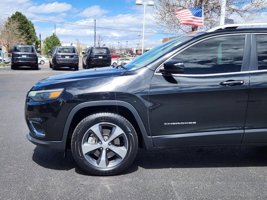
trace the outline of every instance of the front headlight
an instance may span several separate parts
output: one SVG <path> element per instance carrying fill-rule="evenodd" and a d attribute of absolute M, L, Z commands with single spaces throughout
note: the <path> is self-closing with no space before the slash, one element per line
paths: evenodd
<path fill-rule="evenodd" d="M 29 98 L 33 101 L 44 101 L 56 99 L 61 95 L 64 89 L 60 88 L 61 89 L 46 90 L 34 91 L 30 91 L 28 95 Z"/>

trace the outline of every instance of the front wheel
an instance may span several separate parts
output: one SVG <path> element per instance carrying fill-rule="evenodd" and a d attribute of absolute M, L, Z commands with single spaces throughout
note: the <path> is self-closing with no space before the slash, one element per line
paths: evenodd
<path fill-rule="evenodd" d="M 84 118 L 76 127 L 72 136 L 71 143 L 71 148 L 74 159 L 81 169 L 90 174 L 95 175 L 112 175 L 120 173 L 132 164 L 136 156 L 138 149 L 138 138 L 135 129 L 129 121 L 120 115 L 111 113 L 97 113 Z"/>
<path fill-rule="evenodd" d="M 52 70 L 57 70 L 57 66 L 52 64 Z"/>
<path fill-rule="evenodd" d="M 78 71 L 79 70 L 79 66 L 75 66 L 73 69 L 75 70 L 73 71 Z"/>
<path fill-rule="evenodd" d="M 34 71 L 35 70 L 39 70 L 39 65 L 37 64 L 33 66 Z"/>
<path fill-rule="evenodd" d="M 113 62 L 112 66 L 115 67 L 117 67 L 118 66 L 116 62 Z"/>
<path fill-rule="evenodd" d="M 17 68 L 18 67 L 14 64 L 11 64 L 11 68 L 12 70 L 16 70 Z"/>

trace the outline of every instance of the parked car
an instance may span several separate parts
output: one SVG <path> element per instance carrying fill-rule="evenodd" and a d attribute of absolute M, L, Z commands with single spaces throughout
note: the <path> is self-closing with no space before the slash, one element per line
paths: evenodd
<path fill-rule="evenodd" d="M 48 58 L 44 57 L 46 56 L 38 55 L 38 63 L 41 65 L 43 65 L 48 62 Z"/>
<path fill-rule="evenodd" d="M 49 62 L 50 68 L 52 68 L 54 70 L 64 67 L 67 67 L 72 68 L 75 70 L 79 70 L 79 56 L 75 47 L 71 46 L 58 46 L 54 48 L 52 52 L 50 61 Z"/>
<path fill-rule="evenodd" d="M 133 60 L 131 57 L 122 57 L 124 58 L 113 59 L 112 62 L 112 66 L 116 67 L 119 66 L 123 66 L 127 64 Z"/>
<path fill-rule="evenodd" d="M 117 54 L 113 53 L 112 55 L 111 53 L 111 58 L 113 59 L 117 59 L 121 57 L 119 54 Z"/>
<path fill-rule="evenodd" d="M 12 60 L 8 57 L 4 57 L 4 60 L 0 55 L 0 63 L 2 63 L 2 62 L 6 64 L 10 63 L 11 61 Z"/>
<path fill-rule="evenodd" d="M 38 59 L 36 50 L 34 46 L 32 45 L 15 45 L 12 52 L 11 65 L 11 69 L 16 69 L 20 66 L 29 66 L 37 70 L 39 69 L 38 63 Z"/>
<path fill-rule="evenodd" d="M 111 64 L 111 57 L 110 50 L 106 47 L 90 47 L 92 48 L 88 48 L 83 57 L 82 61 L 82 65 L 84 69 L 94 68 L 97 67 L 101 67 L 110 66 Z"/>
<path fill-rule="evenodd" d="M 122 68 L 104 68 L 54 76 L 39 82 L 29 91 L 26 101 L 25 115 L 30 132 L 27 136 L 32 143 L 64 151 L 70 148 L 75 161 L 85 172 L 96 175 L 108 175 L 121 173 L 134 161 L 139 147 L 150 150 L 154 149 L 187 146 L 208 145 L 267 145 L 267 54 L 266 50 L 267 40 L 267 28 L 243 28 L 237 25 L 228 25 L 194 36 L 183 36 L 163 44 L 143 54 Z"/>

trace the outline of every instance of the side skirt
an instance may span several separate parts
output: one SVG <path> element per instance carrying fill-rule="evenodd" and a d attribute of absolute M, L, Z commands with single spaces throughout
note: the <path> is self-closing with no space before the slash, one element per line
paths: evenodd
<path fill-rule="evenodd" d="M 192 133 L 177 134 L 171 135 L 152 136 L 154 146 L 157 148 L 173 147 L 192 146 L 200 146 L 221 145 L 236 145 L 241 144 L 243 133 L 244 135 L 244 130 L 231 130 L 227 131 L 219 131 Z"/>

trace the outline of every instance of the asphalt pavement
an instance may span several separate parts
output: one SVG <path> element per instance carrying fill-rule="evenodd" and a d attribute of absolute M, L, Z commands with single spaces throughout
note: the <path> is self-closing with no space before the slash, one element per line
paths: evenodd
<path fill-rule="evenodd" d="M 42 65 L 40 70 L 10 70 L 10 67 L 0 68 L 0 200 L 15 199 L 68 199 L 117 200 L 133 199 L 137 200 L 175 199 L 181 200 L 196 199 L 243 199 L 249 199 L 253 200 L 262 199 L 267 199 L 267 147 L 242 147 L 238 146 L 228 147 L 191 147 L 179 149 L 148 151 L 140 150 L 133 166 L 122 175 L 106 177 L 89 176 L 80 171 L 73 160 L 69 152 L 66 159 L 61 153 L 35 146 L 28 141 L 25 136 L 28 131 L 24 118 L 24 103 L 26 94 L 35 82 L 51 75 L 65 73 L 74 73 L 69 70 L 54 71 Z"/>

